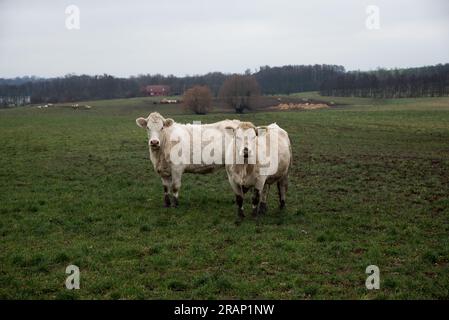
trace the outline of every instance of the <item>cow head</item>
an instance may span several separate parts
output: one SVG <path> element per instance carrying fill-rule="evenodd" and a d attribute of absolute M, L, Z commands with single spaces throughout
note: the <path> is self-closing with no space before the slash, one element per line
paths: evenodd
<path fill-rule="evenodd" d="M 227 132 L 231 132 L 235 141 L 236 154 L 240 157 L 242 157 L 245 159 L 252 158 L 255 162 L 256 148 L 256 142 L 257 144 L 256 138 L 258 133 L 255 126 L 250 122 L 241 122 L 237 128 L 228 127 L 226 128 Z"/>
<path fill-rule="evenodd" d="M 150 114 L 146 119 L 141 117 L 136 119 L 136 123 L 138 126 L 147 130 L 149 141 L 149 145 L 152 150 L 157 150 L 161 148 L 164 140 L 164 130 L 174 124 L 174 120 L 169 118 L 165 119 L 159 113 L 155 112 Z"/>

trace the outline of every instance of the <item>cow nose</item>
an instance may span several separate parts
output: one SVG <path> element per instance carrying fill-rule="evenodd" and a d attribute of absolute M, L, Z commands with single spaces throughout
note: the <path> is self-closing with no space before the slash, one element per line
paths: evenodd
<path fill-rule="evenodd" d="M 157 140 L 150 140 L 150 144 L 153 146 L 158 146 L 159 145 L 159 141 Z"/>

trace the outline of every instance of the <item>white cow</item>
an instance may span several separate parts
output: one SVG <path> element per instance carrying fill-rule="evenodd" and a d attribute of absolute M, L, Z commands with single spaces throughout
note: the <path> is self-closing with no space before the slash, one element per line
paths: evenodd
<path fill-rule="evenodd" d="M 226 164 L 226 169 L 229 181 L 236 196 L 237 212 L 239 218 L 244 218 L 243 205 L 243 196 L 250 188 L 254 188 L 252 201 L 253 209 L 253 216 L 266 213 L 267 207 L 266 203 L 270 185 L 276 182 L 278 188 L 279 200 L 281 209 L 285 208 L 285 199 L 288 183 L 288 171 L 292 161 L 292 154 L 290 141 L 287 132 L 275 124 L 264 127 L 255 127 L 252 123 L 242 122 L 237 129 L 230 128 L 234 139 L 234 143 L 231 150 L 235 155 L 236 159 L 239 155 L 243 158 L 243 162 L 234 161 L 234 163 Z M 260 156 L 259 151 L 262 147 L 267 157 L 262 159 Z M 248 160 L 252 157 L 252 161 Z"/>
<path fill-rule="evenodd" d="M 181 186 L 181 179 L 184 172 L 201 174 L 210 173 L 219 168 L 224 166 L 224 151 L 222 154 L 221 160 L 214 163 L 196 162 L 192 158 L 192 154 L 195 147 L 193 139 L 194 131 L 200 128 L 221 137 L 224 137 L 224 131 L 226 127 L 236 128 L 240 122 L 239 120 L 226 120 L 215 123 L 202 125 L 180 124 L 169 118 L 165 118 L 155 111 L 146 118 L 141 117 L 135 120 L 138 126 L 147 130 L 149 145 L 150 159 L 156 172 L 161 178 L 164 189 L 164 203 L 165 207 L 171 206 L 170 191 L 173 197 L 173 205 L 176 207 L 178 203 L 179 190 Z M 184 145 L 188 145 L 187 156 L 187 161 L 172 161 L 176 149 Z M 210 144 L 205 137 L 201 137 L 201 152 Z"/>

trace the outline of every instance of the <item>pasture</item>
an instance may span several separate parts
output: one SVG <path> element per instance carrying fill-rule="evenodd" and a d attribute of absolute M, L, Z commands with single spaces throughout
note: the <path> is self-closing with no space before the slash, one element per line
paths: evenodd
<path fill-rule="evenodd" d="M 383 299 L 449 298 L 449 98 L 385 100 L 326 98 L 346 105 L 330 109 L 309 111 L 255 112 L 242 115 L 216 112 L 202 117 L 184 113 L 178 105 L 159 105 L 140 98 L 117 101 L 90 101 L 91 110 L 75 110 L 58 106 L 42 110 L 28 107 L 0 110 L 0 299 L 182 299 L 246 298 L 251 299 Z M 257 125 L 275 122 L 288 131 L 292 142 L 294 157 L 287 196 L 287 210 L 281 213 L 277 208 L 275 188 L 271 188 L 268 214 L 256 220 L 250 217 L 250 196 L 245 199 L 246 220 L 237 226 L 234 199 L 224 170 L 208 175 L 184 175 L 179 208 L 163 208 L 162 186 L 149 161 L 146 132 L 135 125 L 135 118 L 156 111 L 179 122 L 210 122 L 231 118 L 253 121 Z M 70 263 L 79 266 L 81 273 L 81 289 L 69 291 L 65 287 L 65 269 Z M 380 268 L 381 289 L 367 291 L 365 268 L 373 264 Z M 317 98 L 316 93 L 303 93 L 297 96 Z"/>

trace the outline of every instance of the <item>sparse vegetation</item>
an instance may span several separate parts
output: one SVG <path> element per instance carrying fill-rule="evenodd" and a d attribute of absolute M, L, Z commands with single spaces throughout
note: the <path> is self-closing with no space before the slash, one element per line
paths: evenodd
<path fill-rule="evenodd" d="M 242 113 L 246 110 L 250 110 L 255 108 L 257 104 L 260 94 L 260 90 L 259 86 L 255 77 L 251 75 L 233 75 L 224 81 L 224 82 L 220 90 L 219 96 L 222 99 L 238 113 Z"/>
<path fill-rule="evenodd" d="M 203 115 L 208 113 L 211 109 L 212 98 L 212 94 L 210 90 L 207 86 L 195 86 L 189 89 L 184 93 L 183 100 L 184 106 L 189 110 L 197 114 L 201 114 Z"/>

